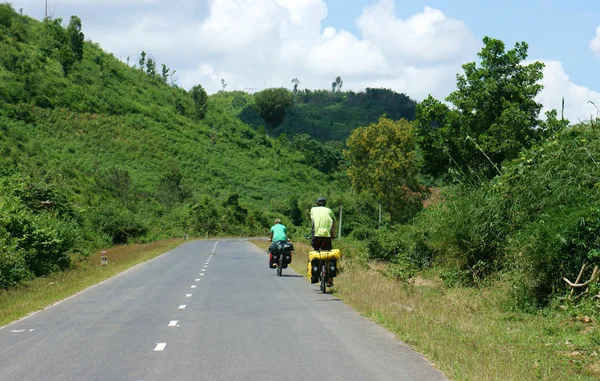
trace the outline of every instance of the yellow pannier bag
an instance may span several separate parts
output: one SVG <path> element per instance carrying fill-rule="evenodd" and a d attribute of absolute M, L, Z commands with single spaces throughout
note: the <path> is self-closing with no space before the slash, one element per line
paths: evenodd
<path fill-rule="evenodd" d="M 318 260 L 333 259 L 337 261 L 341 259 L 341 253 L 339 249 L 333 249 L 331 250 L 310 251 L 307 265 L 307 270 L 308 278 L 311 279 L 311 283 L 314 283 L 314 278 L 315 274 L 312 268 L 312 261 L 316 259 Z M 335 275 L 337 275 L 337 271 L 335 271 Z"/>

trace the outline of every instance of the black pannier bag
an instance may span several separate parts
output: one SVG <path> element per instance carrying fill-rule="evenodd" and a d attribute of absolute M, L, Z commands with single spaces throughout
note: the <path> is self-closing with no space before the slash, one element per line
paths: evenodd
<path fill-rule="evenodd" d="M 337 275 L 337 259 L 333 258 L 332 257 L 329 261 L 329 275 L 332 277 L 336 277 Z"/>
<path fill-rule="evenodd" d="M 320 272 L 319 262 L 321 262 L 317 259 L 313 259 L 311 263 L 311 283 L 318 283 L 319 276 Z"/>

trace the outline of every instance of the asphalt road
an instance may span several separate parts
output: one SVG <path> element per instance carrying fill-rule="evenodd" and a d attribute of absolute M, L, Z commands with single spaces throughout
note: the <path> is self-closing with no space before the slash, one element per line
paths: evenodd
<path fill-rule="evenodd" d="M 36 314 L 0 329 L 0 381 L 76 381 L 266 380 L 412 380 L 446 380 L 443 376 L 421 357 L 382 328 L 361 316 L 333 296 L 320 293 L 317 287 L 287 268 L 281 278 L 268 267 L 266 253 L 243 240 L 189 242 L 151 261 L 144 263 Z"/>

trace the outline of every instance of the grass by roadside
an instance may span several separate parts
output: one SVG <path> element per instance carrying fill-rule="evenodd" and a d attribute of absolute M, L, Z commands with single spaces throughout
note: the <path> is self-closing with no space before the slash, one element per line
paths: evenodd
<path fill-rule="evenodd" d="M 333 291 L 339 298 L 362 314 L 384 326 L 417 351 L 423 354 L 452 380 L 600 380 L 600 328 L 596 321 L 589 322 L 581 317 L 552 311 L 537 315 L 506 311 L 500 306 L 508 286 L 501 282 L 489 287 L 479 289 L 444 286 L 433 269 L 422 273 L 408 283 L 399 281 L 385 275 L 386 265 L 368 262 L 357 258 L 356 248 L 341 244 L 342 253 L 355 252 L 342 260 L 343 271 L 335 280 Z M 291 267 L 306 278 L 306 265 L 309 246 L 302 243 L 294 243 L 296 249 Z M 265 250 L 269 243 L 265 241 L 250 241 Z"/>
<path fill-rule="evenodd" d="M 74 260 L 73 267 L 67 271 L 46 277 L 37 278 L 14 289 L 6 290 L 0 290 L 0 327 L 26 316 L 33 312 L 40 310 L 104 280 L 114 276 L 138 264 L 151 259 L 182 244 L 182 240 L 178 238 L 146 244 L 137 244 L 115 247 L 108 250 L 108 266 L 101 266 L 100 252 L 85 260 Z"/>

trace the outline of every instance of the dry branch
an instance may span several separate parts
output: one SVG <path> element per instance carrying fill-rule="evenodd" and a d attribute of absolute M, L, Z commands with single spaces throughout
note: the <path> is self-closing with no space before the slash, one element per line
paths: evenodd
<path fill-rule="evenodd" d="M 561 278 L 573 289 L 578 288 L 582 288 L 587 286 L 591 283 L 596 280 L 596 279 L 600 273 L 598 266 L 595 266 L 593 271 L 592 276 L 589 280 L 584 283 L 578 283 L 579 280 L 579 276 L 575 283 L 570 282 L 566 277 Z M 583 268 L 582 266 L 582 270 L 583 272 Z"/>

